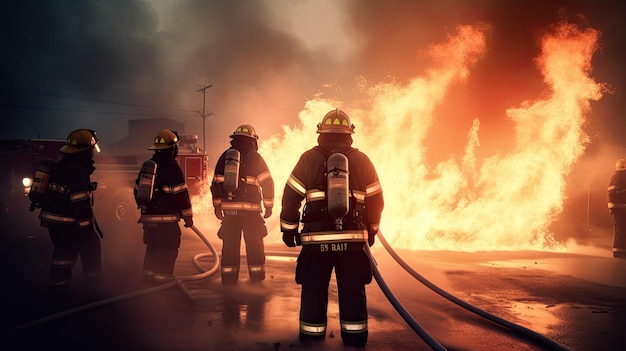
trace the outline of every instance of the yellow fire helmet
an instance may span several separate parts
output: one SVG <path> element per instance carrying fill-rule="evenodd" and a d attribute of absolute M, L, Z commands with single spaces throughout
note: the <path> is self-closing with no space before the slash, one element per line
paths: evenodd
<path fill-rule="evenodd" d="M 100 148 L 97 144 L 99 140 L 96 136 L 96 132 L 94 130 L 86 129 L 77 129 L 71 132 L 70 132 L 67 138 L 66 144 L 60 148 L 60 152 L 68 154 L 77 153 L 90 149 L 93 149 L 96 153 L 100 152 Z"/>
<path fill-rule="evenodd" d="M 230 137 L 232 138 L 236 136 L 243 136 L 251 138 L 258 140 L 259 138 L 255 131 L 255 130 L 252 125 L 245 123 L 241 125 L 237 127 L 237 128 Z"/>
<path fill-rule="evenodd" d="M 354 133 L 355 126 L 351 123 L 349 118 L 347 114 L 343 111 L 338 109 L 334 109 L 327 113 L 322 120 L 322 122 L 317 125 L 317 133 L 329 133 L 350 134 Z"/>
<path fill-rule="evenodd" d="M 626 160 L 624 159 L 620 159 L 616 162 L 615 169 L 618 170 L 622 170 L 626 169 Z"/>
<path fill-rule="evenodd" d="M 170 148 L 178 144 L 179 140 L 178 136 L 176 132 L 168 129 L 163 129 L 155 136 L 154 140 L 154 144 L 147 149 L 152 150 L 162 150 Z"/>

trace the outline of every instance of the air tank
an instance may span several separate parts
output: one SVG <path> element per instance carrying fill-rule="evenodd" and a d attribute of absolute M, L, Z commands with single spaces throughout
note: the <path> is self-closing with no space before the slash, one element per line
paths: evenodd
<path fill-rule="evenodd" d="M 327 161 L 327 200 L 328 212 L 334 219 L 340 219 L 347 215 L 349 210 L 349 177 L 348 160 L 346 156 L 341 153 L 335 153 L 330 155 Z"/>
<path fill-rule="evenodd" d="M 146 160 L 142 165 L 138 177 L 138 185 L 137 190 L 136 199 L 138 206 L 145 208 L 149 205 L 152 198 L 155 179 L 156 175 L 157 165 L 153 160 Z"/>
<path fill-rule="evenodd" d="M 238 184 L 239 180 L 240 158 L 240 153 L 237 149 L 231 148 L 226 152 L 225 156 L 224 179 L 224 189 L 227 193 L 231 193 L 238 189 Z"/>

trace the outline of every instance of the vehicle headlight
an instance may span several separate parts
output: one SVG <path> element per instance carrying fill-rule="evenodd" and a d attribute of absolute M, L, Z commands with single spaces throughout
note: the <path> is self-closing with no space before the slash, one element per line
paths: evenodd
<path fill-rule="evenodd" d="M 24 187 L 24 196 L 27 197 L 30 192 L 33 181 L 32 178 L 29 178 L 27 177 L 22 179 L 22 183 Z"/>
<path fill-rule="evenodd" d="M 22 179 L 22 183 L 24 187 L 31 187 L 33 182 L 32 178 L 31 178 L 26 177 Z"/>

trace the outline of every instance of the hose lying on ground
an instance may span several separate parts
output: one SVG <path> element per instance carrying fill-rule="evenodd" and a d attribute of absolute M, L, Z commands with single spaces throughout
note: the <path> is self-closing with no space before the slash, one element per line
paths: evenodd
<path fill-rule="evenodd" d="M 48 322 L 62 318 L 88 310 L 119 302 L 166 289 L 177 285 L 188 298 L 193 299 L 182 283 L 188 281 L 203 279 L 208 277 L 215 273 L 219 268 L 220 264 L 219 256 L 215 248 L 195 226 L 190 227 L 203 241 L 209 248 L 212 253 L 202 253 L 198 254 L 193 257 L 193 263 L 202 273 L 189 276 L 175 276 L 172 281 L 156 286 L 113 297 L 68 309 L 55 314 L 31 321 L 10 329 L 8 333 L 14 332 Z M 207 269 L 200 264 L 199 259 L 212 255 L 215 259 L 212 267 Z"/>
<path fill-rule="evenodd" d="M 433 350 L 439 350 L 443 351 L 448 350 L 435 339 L 422 327 L 415 320 L 406 310 L 391 291 L 382 277 L 377 268 L 377 265 L 369 249 L 369 245 L 364 245 L 371 264 L 374 276 L 379 286 L 392 305 L 407 323 Z"/>
<path fill-rule="evenodd" d="M 409 273 L 423 284 L 440 295 L 454 303 L 480 316 L 503 326 L 512 330 L 553 350 L 570 350 L 570 349 L 538 333 L 524 327 L 503 319 L 478 308 L 452 295 L 429 281 L 414 270 L 404 261 L 400 257 L 391 247 L 385 239 L 381 232 L 378 233 L 379 240 L 392 257 Z"/>

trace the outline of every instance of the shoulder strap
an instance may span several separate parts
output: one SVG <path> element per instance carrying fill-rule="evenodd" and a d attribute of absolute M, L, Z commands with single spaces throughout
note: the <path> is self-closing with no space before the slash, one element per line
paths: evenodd
<path fill-rule="evenodd" d="M 330 151 L 327 150 L 323 148 L 318 145 L 313 147 L 313 150 L 315 150 L 319 152 L 327 158 L 331 155 Z"/>
<path fill-rule="evenodd" d="M 318 145 L 317 145 L 313 147 L 313 149 L 321 153 L 327 158 L 328 158 L 333 152 L 330 151 L 325 149 Z M 347 156 L 351 153 L 358 150 L 358 148 L 350 148 L 350 149 L 344 152 L 340 152 Z"/>

